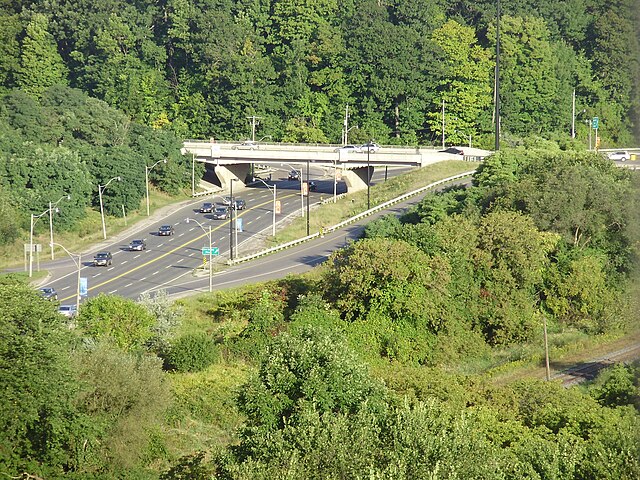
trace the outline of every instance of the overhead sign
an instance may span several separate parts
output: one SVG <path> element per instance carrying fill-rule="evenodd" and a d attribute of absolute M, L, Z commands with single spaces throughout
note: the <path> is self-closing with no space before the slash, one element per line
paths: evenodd
<path fill-rule="evenodd" d="M 80 281 L 79 290 L 80 296 L 87 296 L 88 294 L 88 282 L 87 277 L 80 277 Z"/>
<path fill-rule="evenodd" d="M 592 128 L 594 129 L 598 129 L 599 127 L 599 118 L 597 117 L 593 117 L 592 122 Z"/>
<path fill-rule="evenodd" d="M 202 249 L 202 254 L 203 256 L 207 256 L 210 255 L 215 256 L 219 255 L 219 247 L 205 248 L 204 246 Z"/>

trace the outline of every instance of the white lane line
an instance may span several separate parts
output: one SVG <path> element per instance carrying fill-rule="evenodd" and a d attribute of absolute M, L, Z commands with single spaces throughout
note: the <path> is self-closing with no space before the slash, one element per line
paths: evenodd
<path fill-rule="evenodd" d="M 113 294 L 117 292 L 118 290 L 116 289 L 114 290 L 113 290 L 107 293 L 112 294 Z"/>
<path fill-rule="evenodd" d="M 141 256 L 141 254 L 137 254 L 139 255 L 134 256 L 134 260 L 135 259 Z"/>
<path fill-rule="evenodd" d="M 124 288 L 127 288 L 133 284 L 134 283 L 130 283 L 126 285 L 125 284 Z"/>
<path fill-rule="evenodd" d="M 152 273 L 152 276 L 154 276 L 158 274 L 159 272 L 160 271 L 155 271 L 157 272 Z"/>
<path fill-rule="evenodd" d="M 190 257 L 192 256 L 196 254 L 193 252 L 189 254 L 189 258 Z"/>
<path fill-rule="evenodd" d="M 93 275 L 93 278 L 97 277 L 101 275 L 101 273 L 96 273 L 98 274 Z"/>
<path fill-rule="evenodd" d="M 71 287 L 67 286 L 62 288 L 61 287 L 60 291 L 63 291 Z"/>
<path fill-rule="evenodd" d="M 179 234 L 179 237 L 181 237 L 185 235 L 184 231 L 183 233 Z"/>
<path fill-rule="evenodd" d="M 174 265 L 168 265 L 164 268 L 166 269 L 170 268 Z"/>
<path fill-rule="evenodd" d="M 181 263 L 184 259 L 185 258 L 181 258 L 175 263 Z"/>
<path fill-rule="evenodd" d="M 262 218 L 262 215 L 259 216 L 255 218 L 256 221 Z"/>
<path fill-rule="evenodd" d="M 193 227 L 189 229 L 189 232 L 193 231 L 195 228 L 196 227 Z"/>
<path fill-rule="evenodd" d="M 162 243 L 158 245 L 158 248 L 162 247 L 164 244 L 165 243 Z"/>
<path fill-rule="evenodd" d="M 143 281 L 146 280 L 147 277 L 144 277 L 139 280 L 139 281 Z"/>
<path fill-rule="evenodd" d="M 128 261 L 129 260 L 125 260 L 120 263 L 124 264 L 128 262 Z"/>

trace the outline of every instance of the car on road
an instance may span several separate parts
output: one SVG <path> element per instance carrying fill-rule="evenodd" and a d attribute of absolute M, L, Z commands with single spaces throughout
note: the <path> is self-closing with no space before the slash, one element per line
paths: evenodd
<path fill-rule="evenodd" d="M 96 266 L 111 266 L 112 264 L 112 256 L 111 252 L 106 251 L 104 252 L 100 252 L 95 255 L 93 261 L 93 265 Z"/>
<path fill-rule="evenodd" d="M 291 170 L 288 175 L 288 180 L 291 181 L 299 181 L 300 179 L 300 172 L 296 170 Z"/>
<path fill-rule="evenodd" d="M 146 244 L 145 240 L 141 239 L 135 239 L 130 242 L 129 247 L 129 251 L 142 251 L 146 250 Z"/>
<path fill-rule="evenodd" d="M 212 213 L 212 218 L 216 220 L 224 220 L 228 218 L 229 216 L 229 207 L 225 205 L 216 205 Z"/>
<path fill-rule="evenodd" d="M 234 209 L 239 210 L 244 210 L 246 207 L 246 202 L 244 199 L 236 198 L 234 202 Z"/>
<path fill-rule="evenodd" d="M 254 150 L 259 148 L 259 146 L 257 142 L 251 140 L 247 140 L 245 141 L 244 141 L 238 145 L 234 145 L 233 144 L 232 149 L 237 150 Z"/>
<path fill-rule="evenodd" d="M 615 151 L 617 152 L 612 152 L 608 154 L 608 158 L 611 160 L 616 161 L 625 161 L 630 160 L 630 153 L 627 151 Z"/>
<path fill-rule="evenodd" d="M 49 300 L 54 301 L 58 300 L 58 295 L 55 289 L 51 287 L 44 287 L 39 289 L 39 292 L 42 297 Z"/>
<path fill-rule="evenodd" d="M 336 153 L 341 151 L 346 152 L 354 152 L 361 153 L 362 151 L 361 147 L 357 145 L 345 145 L 335 149 Z"/>
<path fill-rule="evenodd" d="M 158 231 L 158 235 L 161 236 L 170 236 L 174 235 L 174 227 L 170 225 L 163 225 L 159 227 Z"/>
<path fill-rule="evenodd" d="M 309 184 L 309 191 L 315 191 L 317 190 L 317 186 L 315 182 L 314 181 L 310 181 Z"/>
<path fill-rule="evenodd" d="M 57 312 L 66 317 L 71 318 L 75 317 L 78 313 L 76 305 L 60 305 Z"/>
<path fill-rule="evenodd" d="M 200 208 L 200 213 L 210 213 L 212 212 L 214 207 L 212 203 L 210 202 L 204 202 Z"/>
<path fill-rule="evenodd" d="M 360 147 L 362 151 L 371 153 L 375 153 L 379 151 L 381 147 L 376 143 L 374 142 L 371 142 L 364 144 Z"/>

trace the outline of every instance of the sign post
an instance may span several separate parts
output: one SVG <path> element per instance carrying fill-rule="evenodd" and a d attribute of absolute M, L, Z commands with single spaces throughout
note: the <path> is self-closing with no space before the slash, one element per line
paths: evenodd
<path fill-rule="evenodd" d="M 595 150 L 597 151 L 599 147 L 598 129 L 599 127 L 599 118 L 597 117 L 593 117 L 592 122 L 592 127 L 595 131 Z"/>

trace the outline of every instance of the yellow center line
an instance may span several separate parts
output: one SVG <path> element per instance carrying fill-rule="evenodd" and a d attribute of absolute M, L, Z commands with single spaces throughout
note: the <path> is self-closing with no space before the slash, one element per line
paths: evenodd
<path fill-rule="evenodd" d="M 199 236 L 183 244 L 178 246 L 171 250 L 147 262 L 137 266 L 131 269 L 101 283 L 88 288 L 89 291 L 101 287 L 125 276 L 151 264 L 158 261 L 163 258 L 209 235 L 209 233 L 205 232 Z M 256 205 L 251 208 L 246 210 L 241 213 L 236 215 L 236 218 L 241 216 L 253 209 L 261 207 L 269 204 L 273 204 L 273 199 L 270 199 L 269 201 Z M 219 224 L 214 228 L 210 229 L 212 233 L 229 224 L 231 220 L 231 218 L 223 223 Z M 299 196 L 299 193 L 295 194 L 294 193 L 282 196 L 282 199 L 294 196 Z M 71 295 L 60 300 L 63 301 L 76 297 L 76 295 Z"/>

